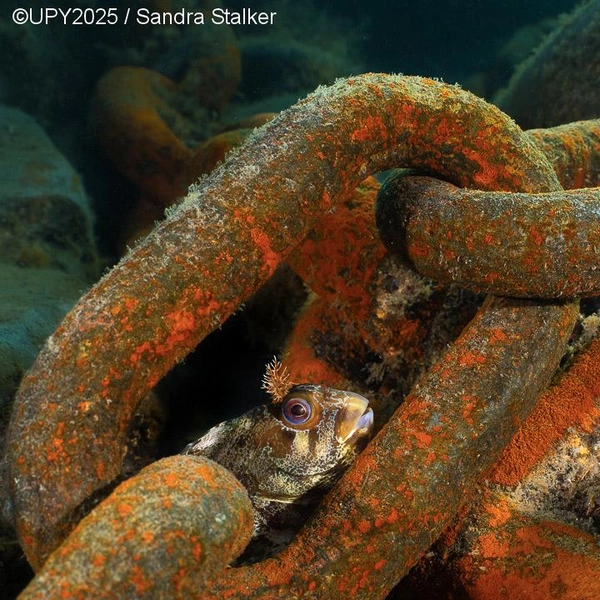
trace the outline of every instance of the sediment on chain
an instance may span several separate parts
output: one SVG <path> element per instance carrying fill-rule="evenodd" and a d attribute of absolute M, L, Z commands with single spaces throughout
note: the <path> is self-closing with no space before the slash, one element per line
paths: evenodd
<path fill-rule="evenodd" d="M 600 120 L 579 121 L 545 129 L 531 129 L 524 133 L 542 150 L 552 165 L 564 189 L 571 189 L 600 186 Z"/>
<path fill-rule="evenodd" d="M 386 180 L 379 193 L 377 219 L 382 238 L 388 247 L 409 261 L 421 275 L 445 283 L 453 283 L 474 291 L 514 297 L 545 298 L 561 298 L 595 296 L 600 294 L 600 259 L 595 249 L 600 248 L 600 187 L 535 194 L 466 190 L 433 178 L 405 177 L 400 173 Z"/>
<path fill-rule="evenodd" d="M 59 548 L 50 555 L 43 568 L 19 597 L 23 600 L 60 600 L 66 598 L 90 598 L 112 600 L 128 600 L 132 598 L 174 599 L 190 596 L 209 577 L 222 570 L 241 553 L 253 531 L 253 509 L 245 489 L 226 469 L 205 458 L 179 455 L 163 459 L 148 466 L 135 476 L 123 483 L 82 521 Z"/>
<path fill-rule="evenodd" d="M 46 344 L 16 396 L 9 432 L 8 458 L 17 532 L 29 561 L 37 569 L 75 525 L 74 512 L 91 495 L 119 477 L 128 426 L 139 402 L 162 376 L 256 291 L 321 216 L 349 195 L 367 174 L 397 166 L 420 168 L 467 187 L 538 192 L 559 189 L 558 181 L 543 155 L 502 112 L 463 90 L 427 79 L 369 74 L 337 82 L 310 95 L 263 127 L 206 179 L 148 236 L 78 302 Z M 554 328 L 550 316 L 543 331 Z"/>
<path fill-rule="evenodd" d="M 268 598 L 300 590 L 309 598 L 334 599 L 345 593 L 367 599 L 382 599 L 435 540 L 450 522 L 461 505 L 469 500 L 483 477 L 534 405 L 539 393 L 547 384 L 561 357 L 577 311 L 573 304 L 538 304 L 523 300 L 490 299 L 437 364 L 430 369 L 422 385 L 416 387 L 334 490 L 327 496 L 317 513 L 288 548 L 273 559 L 251 566 L 224 572 L 196 594 L 198 599 L 227 597 Z M 523 352 L 528 354 L 527 366 L 523 360 Z"/>
<path fill-rule="evenodd" d="M 552 520 L 549 516 L 545 518 L 520 512 L 510 497 L 497 490 L 485 491 L 474 518 L 467 518 L 461 537 L 462 550 L 455 554 L 450 566 L 453 576 L 472 596 L 495 600 L 509 597 L 530 600 L 541 598 L 555 598 L 559 600 L 594 600 L 600 595 L 600 558 L 596 536 L 571 525 Z"/>

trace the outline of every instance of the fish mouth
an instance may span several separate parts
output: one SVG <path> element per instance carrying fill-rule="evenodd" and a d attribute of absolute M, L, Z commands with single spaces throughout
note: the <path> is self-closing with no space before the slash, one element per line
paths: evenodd
<path fill-rule="evenodd" d="M 344 400 L 345 402 L 337 421 L 336 426 L 336 438 L 339 443 L 346 443 L 353 438 L 358 440 L 370 436 L 372 432 L 374 415 L 372 409 L 368 406 L 369 402 L 366 398 L 358 394 L 351 392 L 346 392 Z"/>

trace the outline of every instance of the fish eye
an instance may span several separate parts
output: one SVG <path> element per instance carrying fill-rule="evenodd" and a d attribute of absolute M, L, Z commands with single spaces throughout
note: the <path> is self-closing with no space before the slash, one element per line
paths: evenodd
<path fill-rule="evenodd" d="M 312 417 L 312 408 L 310 404 L 307 400 L 297 397 L 291 397 L 284 401 L 282 408 L 282 414 L 284 421 L 293 426 L 304 424 Z"/>

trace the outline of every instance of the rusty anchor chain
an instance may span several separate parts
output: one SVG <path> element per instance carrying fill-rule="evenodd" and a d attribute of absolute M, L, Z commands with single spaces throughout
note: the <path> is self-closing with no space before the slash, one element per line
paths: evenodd
<path fill-rule="evenodd" d="M 186 469 L 211 471 L 213 479 L 221 478 L 220 468 L 174 461 L 179 477 L 169 476 L 169 462 L 156 467 L 172 485 L 147 485 L 157 472 L 150 467 L 123 484 L 77 525 L 78 506 L 119 476 L 125 433 L 137 405 L 162 376 L 263 283 L 323 215 L 345 199 L 368 174 L 397 166 L 418 169 L 473 190 L 562 195 L 553 167 L 536 144 L 499 110 L 461 89 L 423 78 L 371 74 L 340 81 L 311 95 L 262 128 L 218 169 L 192 189 L 185 201 L 79 301 L 47 343 L 19 390 L 10 425 L 9 466 L 17 530 L 27 557 L 39 572 L 22 598 L 81 597 L 91 590 L 100 595 L 107 578 L 132 576 L 141 586 L 139 593 L 150 597 L 292 597 L 335 598 L 350 593 L 362 598 L 382 598 L 438 537 L 462 505 L 471 501 L 479 481 L 488 472 L 546 387 L 559 361 L 579 310 L 576 301 L 496 298 L 491 295 L 465 330 L 414 390 L 331 493 L 292 544 L 276 557 L 246 568 L 224 568 L 248 534 L 247 503 L 222 516 L 230 525 L 218 545 L 179 534 L 168 505 Z M 117 533 L 123 522 L 145 523 L 154 516 L 146 507 L 162 505 L 160 535 L 150 530 L 138 554 L 106 566 L 107 531 Z M 137 488 L 152 491 L 149 503 L 133 501 Z M 131 588 L 111 588 L 112 597 L 130 597 Z M 199 560 L 202 549 L 210 546 L 211 560 Z M 188 505 L 189 497 L 183 494 L 179 507 Z M 97 519 L 99 513 L 123 518 Z M 85 567 L 85 579 L 75 574 Z"/>

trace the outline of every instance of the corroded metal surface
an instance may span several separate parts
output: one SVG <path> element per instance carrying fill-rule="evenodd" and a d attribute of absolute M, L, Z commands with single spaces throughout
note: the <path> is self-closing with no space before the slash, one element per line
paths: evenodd
<path fill-rule="evenodd" d="M 600 293 L 600 187 L 539 194 L 492 192 L 460 189 L 446 182 L 424 177 L 405 177 L 401 174 L 389 178 L 379 192 L 378 224 L 384 241 L 411 262 L 419 273 L 434 280 L 457 284 L 475 291 L 515 297 L 560 298 L 595 296 Z"/>
<path fill-rule="evenodd" d="M 18 533 L 28 558 L 37 569 L 74 527 L 80 504 L 119 477 L 127 427 L 139 402 L 161 377 L 261 285 L 323 215 L 344 201 L 368 174 L 395 166 L 416 167 L 465 187 L 535 193 L 561 190 L 554 171 L 540 150 L 502 112 L 458 88 L 422 78 L 365 75 L 322 88 L 266 125 L 209 177 L 203 180 L 161 225 L 86 294 L 47 343 L 20 390 L 11 421 L 9 462 Z M 469 500 L 478 481 L 531 410 L 537 396 L 551 376 L 576 317 L 576 305 L 495 299 L 487 301 L 477 316 L 327 498 L 316 516 L 282 555 L 251 567 L 207 574 L 207 588 L 197 588 L 196 597 L 272 597 L 280 595 L 331 598 L 352 592 L 363 598 L 381 598 L 427 548 L 464 502 Z"/>
<path fill-rule="evenodd" d="M 253 523 L 252 507 L 245 489 L 227 470 L 211 461 L 200 457 L 174 456 L 155 462 L 121 485 L 80 523 L 63 545 L 51 555 L 38 575 L 20 596 L 21 600 L 80 598 L 130 599 L 143 597 L 169 599 L 187 597 L 200 587 L 211 573 L 219 572 L 241 552 L 251 535 Z"/>
<path fill-rule="evenodd" d="M 311 598 L 338 598 L 344 595 L 363 598 L 382 598 L 419 558 L 449 523 L 460 506 L 470 499 L 477 483 L 494 462 L 547 383 L 560 358 L 576 312 L 572 305 L 540 306 L 527 301 L 498 300 L 490 300 L 437 365 L 431 369 L 425 382 L 416 388 L 325 501 L 315 517 L 283 553 L 256 566 L 227 571 L 198 592 L 197 598 L 249 597 L 254 598 L 282 597 L 291 592 Z"/>
<path fill-rule="evenodd" d="M 579 121 L 547 129 L 536 129 L 528 130 L 526 134 L 544 153 L 553 166 L 562 186 L 566 189 L 600 186 L 600 157 L 598 153 L 598 149 L 600 142 L 600 120 L 595 120 Z"/>
<path fill-rule="evenodd" d="M 525 600 L 536 600 L 540 598 L 555 598 L 559 600 L 595 600 L 600 594 L 600 554 L 597 537 L 574 526 L 553 519 L 551 514 L 545 518 L 533 516 L 520 511 L 509 497 L 496 490 L 484 492 L 473 517 L 466 519 L 467 524 L 462 533 L 460 543 L 461 549 L 453 557 L 451 568 L 456 579 L 470 597 L 497 600 L 504 598 L 521 598 Z"/>

